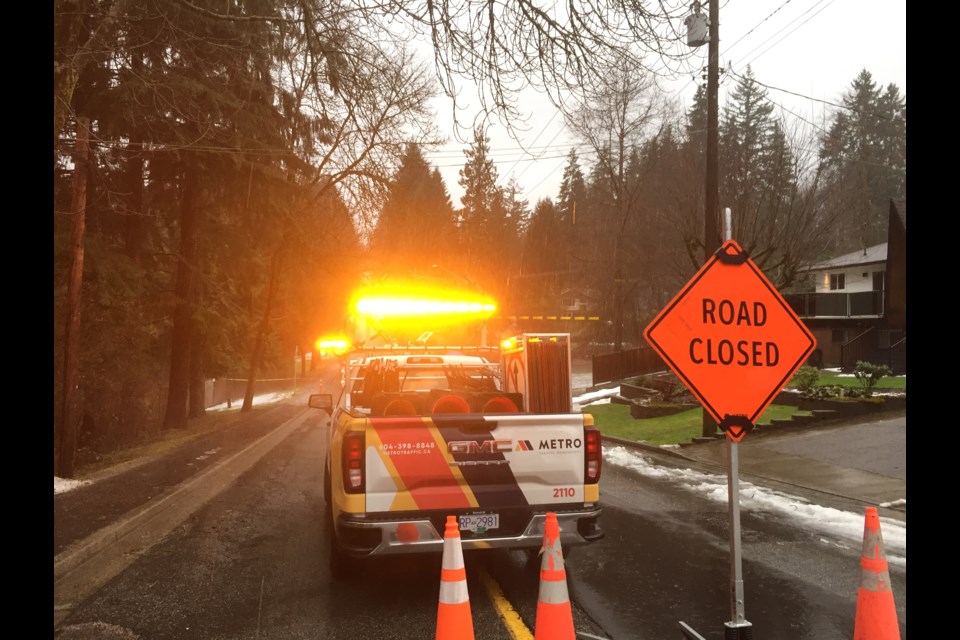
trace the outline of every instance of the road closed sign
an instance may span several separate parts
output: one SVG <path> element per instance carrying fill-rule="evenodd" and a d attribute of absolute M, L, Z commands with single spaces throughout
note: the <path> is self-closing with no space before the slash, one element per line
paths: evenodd
<path fill-rule="evenodd" d="M 732 440 L 739 441 L 815 348 L 815 338 L 761 271 L 736 242 L 731 240 L 725 243 L 643 331 L 645 338 Z"/>

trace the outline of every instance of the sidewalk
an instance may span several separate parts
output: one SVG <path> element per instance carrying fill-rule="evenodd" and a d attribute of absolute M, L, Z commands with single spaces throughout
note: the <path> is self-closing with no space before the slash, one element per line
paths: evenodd
<path fill-rule="evenodd" d="M 898 423 L 905 420 L 905 410 L 850 419 L 821 422 L 787 429 L 746 434 L 737 446 L 739 475 L 762 483 L 769 482 L 879 507 L 885 516 L 906 520 L 906 485 L 905 462 L 906 430 Z M 605 436 L 604 442 L 642 449 L 648 452 L 727 472 L 730 446 L 726 438 L 688 444 L 675 448 L 658 447 Z M 883 426 L 890 444 L 881 455 L 891 459 L 875 464 L 870 461 L 869 443 L 861 444 L 872 432 L 879 436 Z"/>

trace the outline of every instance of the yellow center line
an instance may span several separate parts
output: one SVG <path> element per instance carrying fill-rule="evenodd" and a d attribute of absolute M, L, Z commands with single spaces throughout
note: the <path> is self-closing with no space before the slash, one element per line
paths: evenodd
<path fill-rule="evenodd" d="M 498 584 L 485 570 L 481 568 L 479 575 L 498 613 L 503 620 L 505 625 L 513 640 L 534 640 L 534 636 L 525 625 L 519 615 L 504 596 Z"/>

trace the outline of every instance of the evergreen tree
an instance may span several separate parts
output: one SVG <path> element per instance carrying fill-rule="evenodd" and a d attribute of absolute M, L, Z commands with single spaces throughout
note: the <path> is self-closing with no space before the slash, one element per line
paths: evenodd
<path fill-rule="evenodd" d="M 497 184 L 498 173 L 495 165 L 490 157 L 489 136 L 478 126 L 474 131 L 474 140 L 465 152 L 466 162 L 460 173 L 459 185 L 464 189 L 460 219 L 460 244 L 464 260 L 463 269 L 474 280 L 495 294 L 501 293 L 505 285 L 507 272 L 504 262 L 511 239 L 516 237 L 516 228 L 511 231 L 507 216 L 507 204 L 504 190 Z"/>
<path fill-rule="evenodd" d="M 580 166 L 576 148 L 571 148 L 567 157 L 567 162 L 564 168 L 556 205 L 560 218 L 572 227 L 576 222 L 577 208 L 583 208 L 586 204 L 586 185 L 584 176 Z"/>
<path fill-rule="evenodd" d="M 721 173 L 720 201 L 732 207 L 738 216 L 755 206 L 754 198 L 759 187 L 759 176 L 764 171 L 763 163 L 773 129 L 773 106 L 767 98 L 766 90 L 757 83 L 750 66 L 740 78 L 725 107 L 719 134 L 719 149 Z"/>
<path fill-rule="evenodd" d="M 507 302 L 519 314 L 542 313 L 548 309 L 555 309 L 561 293 L 557 274 L 565 268 L 564 256 L 558 252 L 557 248 L 562 241 L 562 228 L 559 210 L 549 198 L 538 200 L 522 238 L 522 258 L 518 276 L 511 279 L 512 284 Z"/>
<path fill-rule="evenodd" d="M 890 199 L 906 196 L 906 103 L 897 86 L 890 84 L 882 91 L 865 68 L 859 73 L 841 100 L 842 107 L 834 113 L 828 132 L 821 136 L 820 149 L 829 188 L 828 206 L 844 213 L 832 250 L 841 252 L 886 241 L 887 219 Z"/>
<path fill-rule="evenodd" d="M 571 148 L 568 154 L 558 194 L 556 207 L 558 215 L 557 223 L 561 232 L 557 234 L 555 250 L 561 260 L 556 268 L 571 271 L 575 270 L 575 262 L 572 255 L 574 246 L 590 218 L 586 183 L 575 148 Z"/>
<path fill-rule="evenodd" d="M 203 378 L 248 373 L 251 383 L 259 373 L 287 373 L 295 347 L 306 342 L 296 318 L 310 315 L 299 276 L 305 268 L 318 280 L 325 265 L 341 264 L 359 249 L 350 213 L 382 195 L 383 167 L 393 166 L 400 141 L 427 135 L 426 105 L 433 92 L 429 74 L 389 40 L 374 42 L 365 37 L 361 12 L 343 13 L 317 0 L 293 3 L 259 0 L 241 3 L 86 0 L 55 1 L 55 154 L 55 217 L 55 341 L 62 340 L 69 222 L 71 164 L 66 156 L 76 134 L 76 115 L 89 116 L 98 144 L 93 147 L 89 187 L 79 380 L 80 401 L 96 426 L 97 447 L 116 447 L 164 424 L 176 428 L 203 411 Z M 55 349 L 55 373 L 64 367 L 60 351 Z M 322 206 L 334 194 L 342 206 Z M 64 394 L 56 374 L 55 397 Z"/>
<path fill-rule="evenodd" d="M 436 263 L 445 264 L 454 250 L 454 211 L 439 172 L 428 165 L 419 146 L 411 143 L 407 147 L 399 168 L 390 184 L 389 191 L 371 240 L 371 249 L 388 273 L 399 273 L 406 265 L 420 270 Z"/>

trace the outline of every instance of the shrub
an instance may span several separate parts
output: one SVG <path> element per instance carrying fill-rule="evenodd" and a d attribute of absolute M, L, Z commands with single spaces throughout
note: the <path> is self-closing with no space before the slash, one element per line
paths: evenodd
<path fill-rule="evenodd" d="M 879 381 L 885 376 L 889 376 L 892 372 L 889 366 L 885 365 L 878 365 L 864 361 L 857 361 L 853 373 L 863 387 L 864 396 L 868 397 L 872 395 L 874 389 Z"/>
<path fill-rule="evenodd" d="M 818 399 L 826 399 L 843 397 L 844 388 L 838 385 L 815 385 L 802 392 L 803 397 Z"/>
<path fill-rule="evenodd" d="M 797 389 L 802 393 L 808 392 L 816 385 L 820 374 L 818 369 L 812 366 L 804 365 L 798 370 L 794 376 L 793 381 Z"/>

